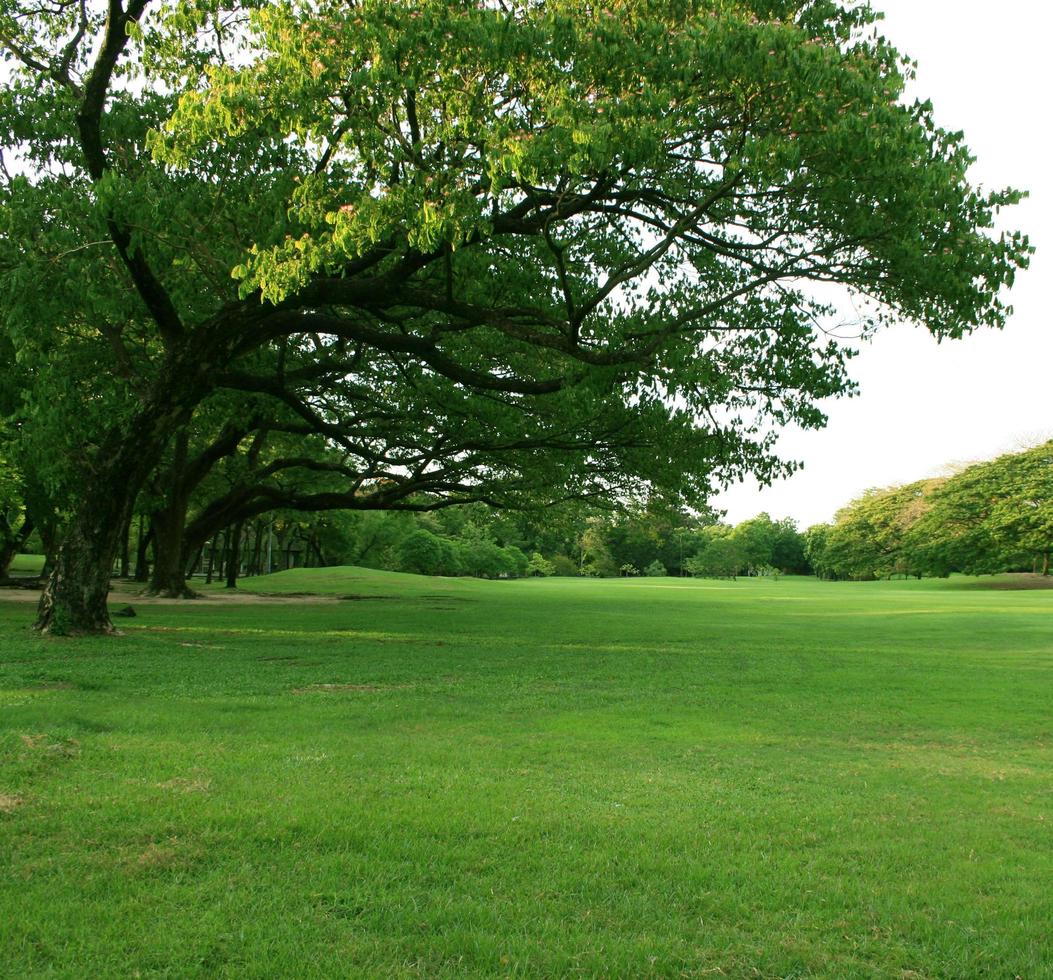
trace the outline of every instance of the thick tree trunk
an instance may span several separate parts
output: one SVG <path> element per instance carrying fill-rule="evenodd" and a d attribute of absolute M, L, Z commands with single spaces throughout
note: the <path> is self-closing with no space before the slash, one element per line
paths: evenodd
<path fill-rule="evenodd" d="M 111 469 L 104 480 L 98 473 L 67 529 L 38 607 L 37 630 L 62 635 L 76 633 L 113 633 L 107 605 L 113 559 L 119 547 L 121 529 L 134 501 L 135 491 L 127 491 L 122 473 Z"/>
<path fill-rule="evenodd" d="M 197 595 L 186 584 L 186 562 L 183 550 L 183 524 L 185 519 L 186 507 L 185 502 L 174 513 L 170 511 L 162 515 L 156 515 L 153 523 L 155 560 L 147 590 L 148 594 L 172 598 L 193 598 Z"/>
<path fill-rule="evenodd" d="M 317 561 L 317 567 L 326 567 L 326 561 L 320 544 L 317 535 L 313 535 L 309 540 L 309 546 L 314 551 Z"/>
<path fill-rule="evenodd" d="M 185 427 L 174 438 L 172 466 L 167 469 L 167 499 L 164 507 L 152 514 L 152 523 L 155 561 L 147 593 L 170 598 L 194 598 L 196 594 L 186 585 L 186 553 L 183 546 L 183 539 L 189 501 L 189 493 L 181 477 L 185 468 L 189 441 Z"/>
<path fill-rule="evenodd" d="M 262 568 L 261 561 L 264 530 L 264 526 L 262 521 L 257 521 L 254 525 L 254 542 L 251 563 L 249 571 L 250 575 L 260 575 Z"/>
<path fill-rule="evenodd" d="M 6 579 L 12 562 L 17 552 L 17 546 L 12 542 L 8 542 L 0 546 L 0 580 Z"/>
<path fill-rule="evenodd" d="M 94 453 L 91 470 L 84 474 L 82 495 L 68 525 L 39 604 L 36 629 L 45 633 L 105 633 L 114 631 L 107 608 L 111 568 L 120 547 L 122 529 L 130 517 L 138 494 L 151 471 L 157 466 L 173 433 L 187 423 L 193 407 L 206 392 L 199 353 L 188 346 L 181 356 L 171 358 L 134 418 L 106 433 Z"/>
<path fill-rule="evenodd" d="M 1045 552 L 1043 556 L 1043 565 L 1042 576 L 1050 576 L 1050 552 Z"/>

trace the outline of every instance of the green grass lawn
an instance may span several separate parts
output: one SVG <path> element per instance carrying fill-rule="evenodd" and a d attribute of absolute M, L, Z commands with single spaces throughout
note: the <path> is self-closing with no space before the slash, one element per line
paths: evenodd
<path fill-rule="evenodd" d="M 16 555 L 10 566 L 9 575 L 14 577 L 39 575 L 43 568 L 44 560 L 44 556 L 40 555 Z"/>
<path fill-rule="evenodd" d="M 73 640 L 31 636 L 32 606 L 0 597 L 0 971 L 4 976 L 408 976 L 1051 977 L 1053 964 L 1053 591 L 991 591 L 964 580 L 936 583 L 699 582 L 672 580 L 474 582 L 333 569 L 287 573 L 244 583 L 249 589 L 355 597 L 341 600 L 139 605 L 123 637 Z"/>

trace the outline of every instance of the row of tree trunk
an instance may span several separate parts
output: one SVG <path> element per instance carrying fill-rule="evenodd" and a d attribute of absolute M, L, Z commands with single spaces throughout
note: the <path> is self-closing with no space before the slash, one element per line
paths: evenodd
<path fill-rule="evenodd" d="M 187 580 L 202 575 L 206 584 L 223 579 L 228 588 L 236 588 L 239 577 L 260 575 L 303 565 L 325 565 L 325 559 L 320 543 L 315 535 L 303 535 L 300 530 L 276 534 L 269 520 L 242 521 L 225 529 L 202 543 L 184 563 L 185 547 L 184 528 L 173 528 L 158 520 L 140 514 L 126 524 L 119 558 L 114 564 L 113 573 L 122 578 L 145 583 L 147 593 L 172 597 L 191 597 L 193 593 Z"/>

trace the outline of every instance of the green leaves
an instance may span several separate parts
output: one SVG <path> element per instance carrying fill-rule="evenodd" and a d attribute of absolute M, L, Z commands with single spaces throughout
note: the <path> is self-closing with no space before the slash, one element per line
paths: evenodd
<path fill-rule="evenodd" d="M 1019 199 L 1013 190 L 982 196 L 967 184 L 969 156 L 960 136 L 938 130 L 928 105 L 901 102 L 908 63 L 874 31 L 871 10 L 824 0 L 754 0 L 478 3 L 473 0 L 287 0 L 281 3 L 176 0 L 149 8 L 130 27 L 100 106 L 95 165 L 77 119 L 84 106 L 83 82 L 104 45 L 104 21 L 90 17 L 62 75 L 63 55 L 79 28 L 74 11 L 7 4 L 4 23 L 27 52 L 0 104 L 3 141 L 33 167 L 31 177 L 4 182 L 1 288 L 6 330 L 23 361 L 47 365 L 34 382 L 42 419 L 85 401 L 76 445 L 97 446 L 96 431 L 149 403 L 163 417 L 173 378 L 192 377 L 200 398 L 252 370 L 262 398 L 297 399 L 324 416 L 327 437 L 342 436 L 390 480 L 428 456 L 452 467 L 451 495 L 476 485 L 510 501 L 515 492 L 614 496 L 652 488 L 702 498 L 718 483 L 753 471 L 764 481 L 793 468 L 773 457 L 773 433 L 784 424 L 823 425 L 822 400 L 852 391 L 845 350 L 822 329 L 844 300 L 867 305 L 869 325 L 911 317 L 946 338 L 1005 321 L 1001 292 L 1029 259 L 1027 238 L 991 234 L 994 211 Z"/>
<path fill-rule="evenodd" d="M 969 574 L 989 574 L 1007 571 L 1025 571 L 1048 564 L 1048 555 L 1053 549 L 1053 441 L 994 460 L 970 465 L 949 478 L 931 479 L 904 486 L 869 492 L 840 511 L 833 525 L 809 529 L 809 557 L 819 576 L 864 579 L 894 575 L 946 575 L 953 571 Z"/>

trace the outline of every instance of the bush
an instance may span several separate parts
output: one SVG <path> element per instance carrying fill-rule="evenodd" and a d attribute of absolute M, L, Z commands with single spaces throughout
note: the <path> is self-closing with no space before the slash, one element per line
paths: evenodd
<path fill-rule="evenodd" d="M 727 538 L 714 537 L 699 553 L 685 562 L 685 566 L 690 574 L 697 577 L 718 578 L 734 578 L 742 566 L 742 556 L 735 542 Z"/>
<path fill-rule="evenodd" d="M 524 552 L 518 546 L 510 545 L 502 549 L 506 557 L 507 562 L 510 569 L 509 574 L 513 577 L 524 577 L 527 573 L 529 562 Z"/>
<path fill-rule="evenodd" d="M 554 575 L 564 577 L 575 577 L 579 575 L 579 569 L 577 563 L 565 555 L 557 554 L 551 560 Z"/>
<path fill-rule="evenodd" d="M 449 542 L 426 530 L 420 529 L 411 533 L 401 541 L 394 551 L 399 570 L 427 575 L 456 575 L 461 573 L 461 564 L 457 552 Z"/>
<path fill-rule="evenodd" d="M 668 576 L 668 570 L 658 559 L 647 565 L 644 571 L 645 576 L 652 577 L 663 577 Z"/>
<path fill-rule="evenodd" d="M 534 552 L 529 559 L 526 570 L 527 574 L 533 577 L 548 577 L 556 574 L 556 568 L 553 562 L 548 561 L 538 552 Z"/>

